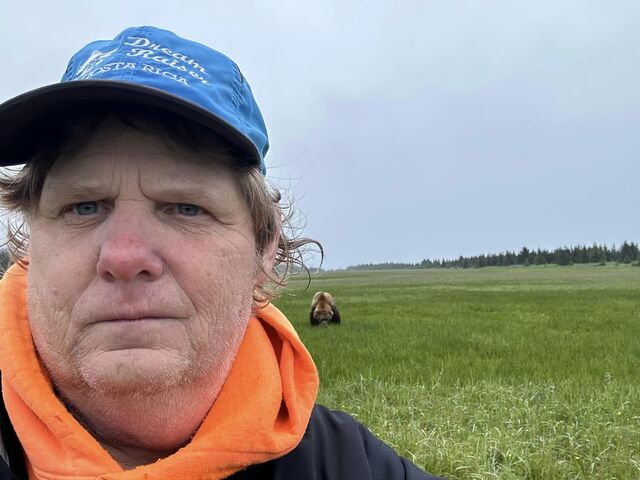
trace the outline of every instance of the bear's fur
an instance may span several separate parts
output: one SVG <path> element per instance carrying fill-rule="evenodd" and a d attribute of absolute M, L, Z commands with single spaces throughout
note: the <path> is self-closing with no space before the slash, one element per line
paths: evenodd
<path fill-rule="evenodd" d="M 312 326 L 326 326 L 330 323 L 340 324 L 341 320 L 339 312 L 334 300 L 331 294 L 326 292 L 317 292 L 313 297 L 310 313 L 310 322 Z"/>

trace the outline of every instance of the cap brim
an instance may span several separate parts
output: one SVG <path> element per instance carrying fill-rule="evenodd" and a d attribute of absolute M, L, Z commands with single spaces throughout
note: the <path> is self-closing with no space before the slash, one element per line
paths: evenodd
<path fill-rule="evenodd" d="M 158 108 L 169 111 L 198 123 L 218 134 L 240 151 L 245 162 L 252 162 L 259 167 L 261 162 L 257 149 L 251 141 L 223 119 L 193 103 L 158 89 L 127 82 L 100 80 L 81 80 L 46 86 L 24 93 L 0 105 L 0 166 L 7 166 L 25 163 L 26 143 L 33 145 L 34 140 L 27 130 L 39 120 L 72 109 L 77 109 L 92 102 L 108 102 Z"/>

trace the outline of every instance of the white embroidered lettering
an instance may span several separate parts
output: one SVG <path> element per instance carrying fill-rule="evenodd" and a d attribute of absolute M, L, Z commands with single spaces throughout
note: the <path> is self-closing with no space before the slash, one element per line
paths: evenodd
<path fill-rule="evenodd" d="M 155 66 L 147 64 L 143 64 L 142 69 L 143 71 L 163 76 L 163 77 L 168 78 L 189 87 L 189 84 L 186 78 L 182 77 L 171 72 L 163 70 Z"/>
<path fill-rule="evenodd" d="M 133 48 L 129 53 L 125 54 L 130 57 L 137 57 L 150 58 L 153 53 L 151 50 L 148 50 L 140 48 Z"/>
<path fill-rule="evenodd" d="M 128 37 L 129 42 L 124 42 L 124 45 L 131 46 L 140 46 L 145 47 L 149 46 L 150 42 L 147 38 L 141 37 Z"/>
<path fill-rule="evenodd" d="M 205 74 L 207 74 L 206 70 L 195 61 L 194 59 L 190 58 L 187 62 L 187 64 L 192 66 L 197 69 L 202 73 Z"/>
<path fill-rule="evenodd" d="M 209 83 L 209 82 L 197 73 L 193 71 L 189 71 L 189 74 L 193 77 L 200 81 L 202 83 L 208 85 Z"/>
<path fill-rule="evenodd" d="M 171 49 L 158 43 L 154 43 L 144 37 L 128 37 L 127 41 L 125 45 L 133 47 L 125 55 L 129 57 L 139 57 L 160 64 L 165 65 L 181 72 L 188 73 L 193 78 L 206 85 L 210 84 L 202 75 L 208 76 L 206 69 L 199 64 L 196 60 L 182 53 L 172 51 Z M 188 85 L 187 79 L 174 73 L 166 72 L 160 68 L 145 63 L 142 70 L 150 72 L 152 67 L 155 69 L 153 73 L 167 77 L 184 84 Z M 157 52 L 161 52 L 167 56 L 158 55 Z"/>

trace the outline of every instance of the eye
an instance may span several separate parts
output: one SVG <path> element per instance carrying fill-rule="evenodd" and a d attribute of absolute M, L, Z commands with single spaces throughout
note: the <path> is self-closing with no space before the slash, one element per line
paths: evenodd
<path fill-rule="evenodd" d="M 98 202 L 82 202 L 75 204 L 70 209 L 75 213 L 82 216 L 87 215 L 92 215 L 98 213 Z"/>
<path fill-rule="evenodd" d="M 175 205 L 175 212 L 181 215 L 190 216 L 195 216 L 204 212 L 202 208 L 198 206 L 193 204 L 183 203 L 179 203 Z"/>

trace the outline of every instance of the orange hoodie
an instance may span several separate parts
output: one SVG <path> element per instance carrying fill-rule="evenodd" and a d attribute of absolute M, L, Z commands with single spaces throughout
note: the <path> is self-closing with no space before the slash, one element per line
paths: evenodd
<path fill-rule="evenodd" d="M 175 453 L 154 463 L 125 471 L 74 418 L 54 393 L 48 374 L 37 358 L 28 323 L 26 300 L 26 271 L 15 264 L 0 282 L 0 363 L 4 401 L 17 434 L 26 453 L 29 478 L 48 480 L 79 479 L 129 480 L 144 479 L 222 479 L 252 464 L 261 463 L 284 455 L 295 448 L 304 434 L 317 393 L 318 379 L 314 363 L 288 320 L 272 305 L 267 306 L 251 319 L 232 368 L 216 401 L 190 443 Z"/>

